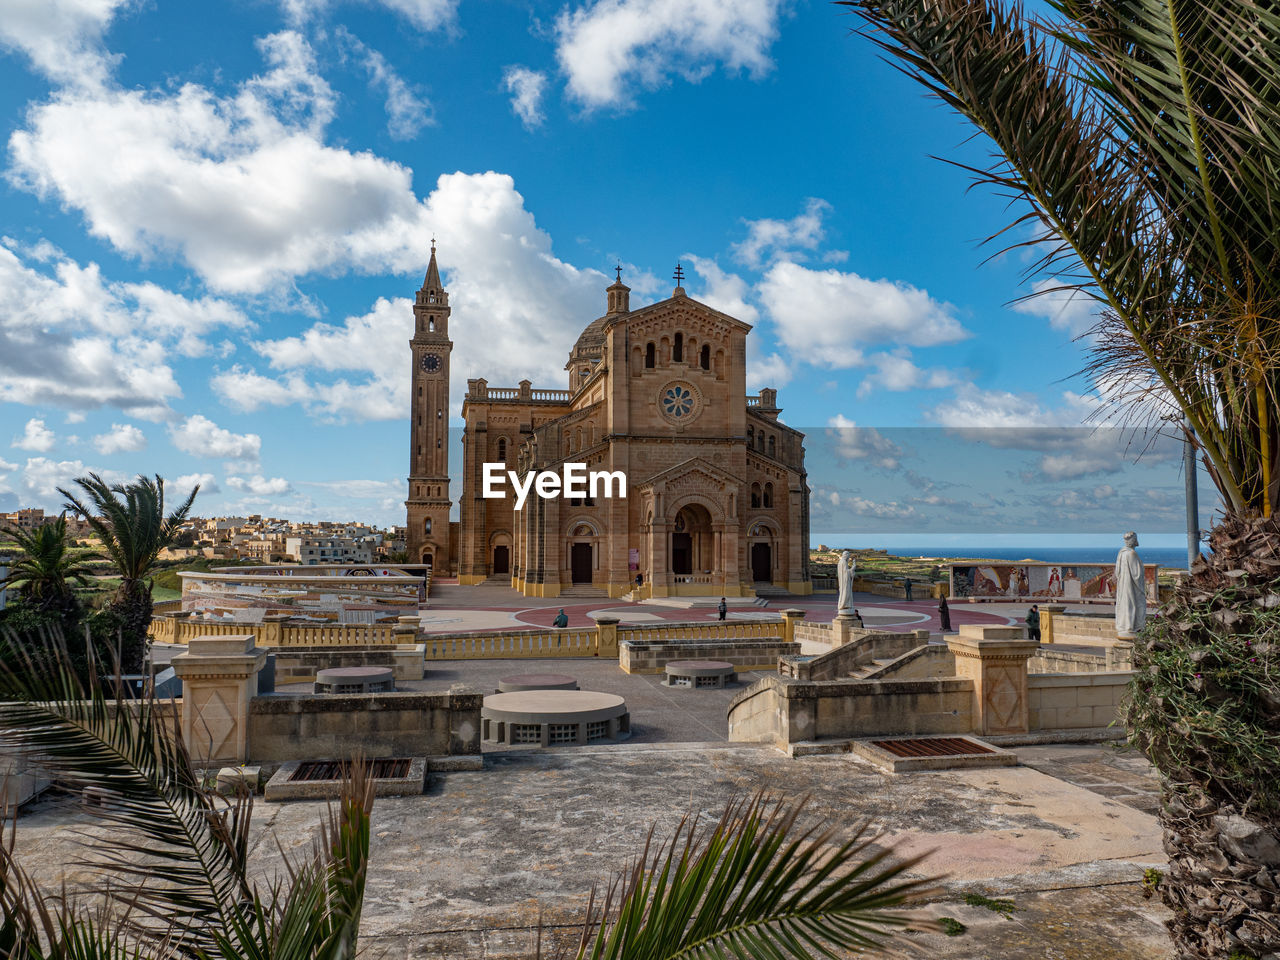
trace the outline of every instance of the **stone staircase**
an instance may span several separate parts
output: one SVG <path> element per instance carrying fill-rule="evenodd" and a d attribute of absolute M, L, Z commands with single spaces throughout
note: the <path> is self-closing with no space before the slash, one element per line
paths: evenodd
<path fill-rule="evenodd" d="M 891 664 L 898 658 L 882 658 L 872 660 L 868 663 L 856 667 L 846 675 L 848 679 L 865 680 L 875 679 Z"/>
<path fill-rule="evenodd" d="M 608 594 L 605 589 L 586 584 L 574 584 L 561 590 L 560 598 L 573 598 L 577 599 L 588 598 L 607 598 Z"/>

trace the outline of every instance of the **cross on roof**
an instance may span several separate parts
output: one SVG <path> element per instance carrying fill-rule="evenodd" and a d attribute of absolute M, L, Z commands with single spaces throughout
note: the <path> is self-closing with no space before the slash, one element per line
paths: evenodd
<path fill-rule="evenodd" d="M 677 286 L 681 286 L 684 275 L 680 262 L 678 262 L 675 271 L 674 276 Z"/>
<path fill-rule="evenodd" d="M 616 281 L 620 283 L 621 281 L 621 268 L 620 264 L 615 267 L 616 273 Z"/>

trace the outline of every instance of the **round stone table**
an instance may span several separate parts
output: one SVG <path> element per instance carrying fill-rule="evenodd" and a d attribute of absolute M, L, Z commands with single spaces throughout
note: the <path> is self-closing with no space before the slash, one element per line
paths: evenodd
<path fill-rule="evenodd" d="M 722 688 L 728 683 L 736 681 L 736 669 L 732 663 L 725 661 L 703 660 L 682 660 L 668 662 L 665 667 L 665 684 L 669 686 L 680 686 L 696 688 Z"/>
<path fill-rule="evenodd" d="M 630 737 L 629 715 L 624 699 L 617 695 L 588 691 L 543 689 L 494 694 L 484 697 L 481 716 L 483 741 L 499 744 L 531 744 L 550 746 L 616 741 Z"/>
<path fill-rule="evenodd" d="M 317 672 L 314 684 L 314 692 L 318 694 L 357 694 L 395 691 L 394 670 L 389 667 L 365 666 L 321 669 Z"/>
<path fill-rule="evenodd" d="M 548 673 L 530 673 L 513 675 L 500 678 L 497 689 L 498 693 L 518 692 L 534 690 L 578 690 L 577 680 L 567 675 Z"/>

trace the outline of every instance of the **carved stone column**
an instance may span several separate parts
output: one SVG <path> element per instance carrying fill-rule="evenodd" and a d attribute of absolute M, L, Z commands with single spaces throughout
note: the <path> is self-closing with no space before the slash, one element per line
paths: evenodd
<path fill-rule="evenodd" d="M 257 693 L 257 675 L 265 661 L 268 651 L 257 647 L 252 634 L 191 638 L 187 651 L 174 657 L 171 664 L 183 683 L 181 731 L 194 765 L 199 768 L 246 763 L 249 758 L 248 730 L 250 701 Z"/>
<path fill-rule="evenodd" d="M 975 733 L 991 735 L 1025 733 L 1029 729 L 1028 660 L 1039 649 L 1039 644 L 1027 639 L 1025 627 L 994 627 L 967 624 L 961 625 L 959 635 L 946 638 L 949 649 L 955 655 L 956 675 L 974 681 L 973 713 Z"/>

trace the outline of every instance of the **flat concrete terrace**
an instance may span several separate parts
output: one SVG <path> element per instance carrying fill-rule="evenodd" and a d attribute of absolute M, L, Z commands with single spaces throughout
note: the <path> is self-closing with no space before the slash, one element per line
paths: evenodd
<path fill-rule="evenodd" d="M 1169 953 L 1159 902 L 1142 900 L 1139 881 L 1145 866 L 1164 866 L 1154 817 L 1077 780 L 1136 777 L 1132 790 L 1150 795 L 1155 784 L 1139 759 L 1106 746 L 1025 748 L 1036 766 L 891 776 L 848 754 L 789 759 L 771 750 L 739 744 L 630 744 L 487 755 L 485 771 L 434 774 L 427 796 L 378 799 L 373 812 L 370 872 L 362 931 L 366 955 L 391 957 L 510 958 L 531 956 L 532 931 L 541 907 L 549 938 L 568 936 L 593 881 L 603 883 L 641 849 L 650 823 L 665 838 L 689 810 L 713 817 L 731 796 L 761 788 L 794 796 L 810 795 L 812 814 L 848 825 L 867 818 L 910 851 L 937 850 L 926 868 L 951 874 L 929 914 L 956 918 L 970 927 L 964 936 L 918 935 L 922 951 L 943 958 L 1070 958 L 1074 960 L 1154 960 Z M 38 882 L 52 886 L 76 855 L 75 831 L 97 831 L 72 800 L 43 801 L 19 821 L 16 850 Z M 280 867 L 277 839 L 289 851 L 308 843 L 326 807 L 320 802 L 258 802 L 251 858 L 255 870 L 270 874 Z M 1016 907 L 1011 920 L 962 902 L 967 892 L 1010 898 Z M 87 881 L 84 871 L 67 867 L 73 881 Z"/>
<path fill-rule="evenodd" d="M 562 674 L 575 678 L 580 689 L 623 696 L 630 714 L 630 742 L 728 741 L 727 708 L 733 696 L 764 674 L 755 671 L 738 673 L 738 682 L 721 689 L 694 689 L 665 686 L 663 674 L 626 674 L 613 658 L 558 659 L 478 660 L 428 662 L 424 680 L 397 681 L 398 691 L 442 691 L 460 683 L 486 695 L 495 693 L 501 679 L 515 672 L 534 674 Z M 281 693 L 310 692 L 310 683 L 277 686 Z M 482 744 L 482 751 L 497 749 L 489 744 Z M 580 749 L 571 745 L 562 749 Z"/>

